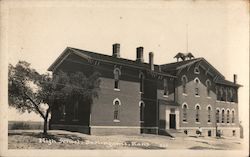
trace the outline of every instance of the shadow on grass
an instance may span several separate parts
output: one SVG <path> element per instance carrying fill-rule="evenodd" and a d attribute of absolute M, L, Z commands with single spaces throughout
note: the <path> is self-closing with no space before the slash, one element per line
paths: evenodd
<path fill-rule="evenodd" d="M 42 138 L 54 140 L 57 142 L 59 142 L 61 138 L 64 138 L 69 139 L 75 141 L 79 140 L 80 141 L 84 142 L 86 140 L 82 138 L 75 135 L 63 134 L 53 134 L 49 133 L 45 135 L 41 132 L 40 133 L 24 132 L 14 132 L 12 133 L 8 133 L 8 136 L 20 135 L 21 136 L 28 136 L 36 138 Z"/>

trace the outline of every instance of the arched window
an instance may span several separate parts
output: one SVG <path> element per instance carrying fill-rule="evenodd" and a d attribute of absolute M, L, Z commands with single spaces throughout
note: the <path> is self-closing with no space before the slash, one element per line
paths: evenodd
<path fill-rule="evenodd" d="M 196 113 L 196 117 L 195 115 L 196 119 L 195 118 L 196 122 L 200 122 L 200 109 L 201 109 L 199 105 L 196 105 L 195 107 Z"/>
<path fill-rule="evenodd" d="M 167 96 L 168 96 L 169 92 L 168 91 L 168 83 L 166 78 L 165 77 L 163 81 L 164 83 L 164 95 Z"/>
<path fill-rule="evenodd" d="M 235 113 L 233 109 L 232 112 L 232 123 L 235 123 Z"/>
<path fill-rule="evenodd" d="M 195 67 L 194 70 L 195 75 L 196 74 L 200 74 L 200 71 L 198 67 Z"/>
<path fill-rule="evenodd" d="M 183 114 L 183 120 L 182 118 L 183 122 L 187 122 L 187 111 L 188 107 L 187 104 L 183 104 L 182 106 Z"/>
<path fill-rule="evenodd" d="M 206 82 L 206 86 L 207 90 L 206 88 L 207 92 L 207 96 L 210 97 L 210 92 L 211 86 L 211 82 L 212 81 L 208 80 Z"/>
<path fill-rule="evenodd" d="M 212 111 L 210 104 L 207 108 L 208 114 L 208 123 L 211 123 L 211 109 Z"/>
<path fill-rule="evenodd" d="M 220 110 L 218 109 L 216 109 L 216 123 L 220 123 L 220 115 L 219 117 L 220 113 Z"/>
<path fill-rule="evenodd" d="M 74 120 L 78 120 L 78 116 L 79 102 L 77 100 L 74 104 Z"/>
<path fill-rule="evenodd" d="M 222 109 L 222 118 L 221 123 L 224 123 L 225 121 L 225 111 L 226 110 Z"/>
<path fill-rule="evenodd" d="M 115 98 L 113 102 L 114 110 L 114 121 L 117 121 L 115 122 L 119 121 L 119 107 L 121 104 L 120 100 L 117 98 L 116 99 Z"/>
<path fill-rule="evenodd" d="M 230 123 L 230 112 L 231 111 L 227 110 L 227 123 Z"/>
<path fill-rule="evenodd" d="M 145 105 L 143 101 L 140 101 L 139 105 L 140 109 L 140 121 L 143 122 L 144 122 L 144 111 Z"/>
<path fill-rule="evenodd" d="M 188 81 L 186 76 L 185 75 L 181 77 L 183 78 L 181 79 L 182 83 L 183 93 L 187 94 L 186 93 L 186 85 Z"/>
<path fill-rule="evenodd" d="M 119 68 L 115 68 L 114 71 L 114 87 L 115 89 L 119 89 L 120 87 L 119 88 L 119 83 L 121 72 Z"/>
<path fill-rule="evenodd" d="M 198 96 L 199 96 L 199 87 L 200 81 L 197 77 L 194 79 L 195 85 L 195 95 Z"/>
<path fill-rule="evenodd" d="M 140 83 L 140 92 L 142 92 L 143 94 L 144 90 L 144 77 L 145 77 L 143 73 L 141 71 L 139 75 Z"/>

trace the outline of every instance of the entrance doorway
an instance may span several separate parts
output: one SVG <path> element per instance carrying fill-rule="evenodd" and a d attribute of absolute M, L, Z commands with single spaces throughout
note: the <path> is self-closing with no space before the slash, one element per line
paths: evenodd
<path fill-rule="evenodd" d="M 170 124 L 170 129 L 176 129 L 176 115 L 174 114 L 169 114 Z"/>

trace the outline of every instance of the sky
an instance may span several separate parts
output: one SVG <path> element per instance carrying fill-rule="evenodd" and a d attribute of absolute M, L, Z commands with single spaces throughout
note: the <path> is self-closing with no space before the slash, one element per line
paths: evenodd
<path fill-rule="evenodd" d="M 189 51 L 196 57 L 203 57 L 225 76 L 229 80 L 233 81 L 233 74 L 238 74 L 238 83 L 244 86 L 239 90 L 240 118 L 246 125 L 248 123 L 249 99 L 249 36 L 249 8 L 246 1 L 178 1 L 89 1 L 53 1 L 49 3 L 48 1 L 27 1 L 22 3 L 18 1 L 13 1 L 9 2 L 8 23 L 8 62 L 12 64 L 16 64 L 18 60 L 24 60 L 30 62 L 32 67 L 41 73 L 47 72 L 47 69 L 66 47 L 73 47 L 105 54 L 111 55 L 112 51 L 112 44 L 117 43 L 121 43 L 121 57 L 134 60 L 136 56 L 136 47 L 144 46 L 144 60 L 148 63 L 148 52 L 154 52 L 154 64 L 161 64 L 175 62 L 174 56 L 179 52 L 187 52 L 187 45 Z M 21 119 L 14 110 L 9 110 L 9 120 Z M 30 120 L 42 120 L 37 116 L 22 116 Z"/>

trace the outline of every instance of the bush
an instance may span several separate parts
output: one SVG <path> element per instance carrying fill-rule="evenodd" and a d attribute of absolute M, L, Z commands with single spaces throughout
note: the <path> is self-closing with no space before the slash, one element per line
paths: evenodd
<path fill-rule="evenodd" d="M 42 122 L 32 122 L 16 121 L 10 121 L 8 125 L 8 129 L 11 130 L 16 130 L 20 129 L 22 130 L 37 129 L 42 129 L 43 127 L 43 126 Z"/>

